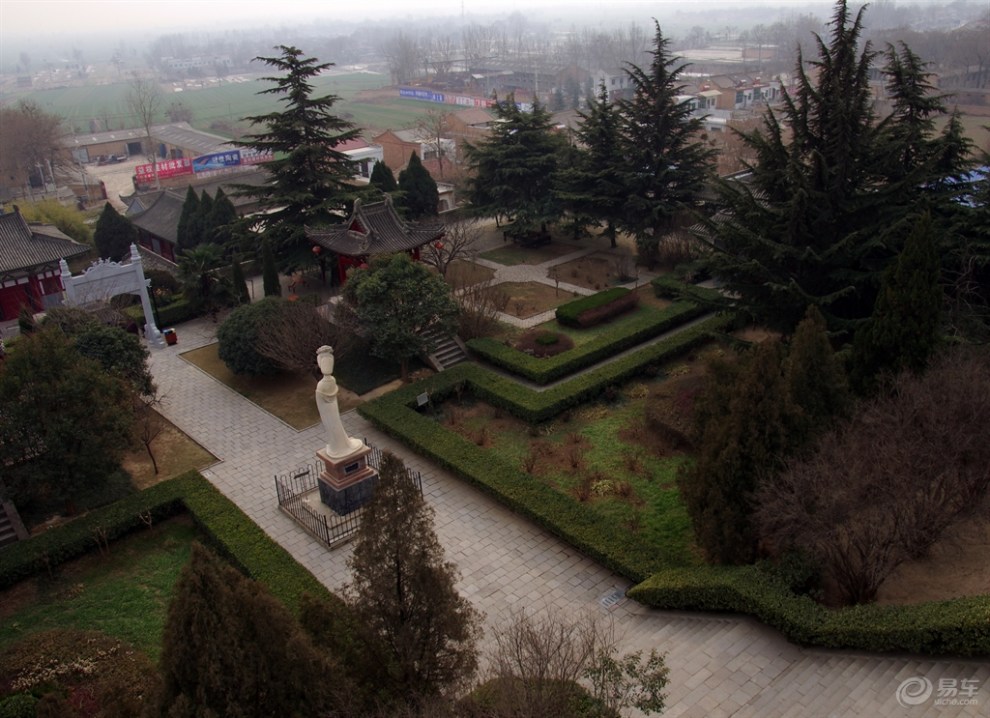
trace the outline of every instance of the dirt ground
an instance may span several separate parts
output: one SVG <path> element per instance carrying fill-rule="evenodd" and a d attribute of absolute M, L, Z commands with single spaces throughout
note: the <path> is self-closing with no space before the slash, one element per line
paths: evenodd
<path fill-rule="evenodd" d="M 535 282 L 508 282 L 497 285 L 511 297 L 504 311 L 508 314 L 523 319 L 545 312 L 573 299 L 574 295 L 564 290 L 558 290 L 554 287 Z"/>
<path fill-rule="evenodd" d="M 600 291 L 622 281 L 629 281 L 628 277 L 635 276 L 635 259 L 632 255 L 620 254 L 613 256 L 593 254 L 548 269 L 547 275 L 550 279 L 554 279 L 591 290 Z"/>

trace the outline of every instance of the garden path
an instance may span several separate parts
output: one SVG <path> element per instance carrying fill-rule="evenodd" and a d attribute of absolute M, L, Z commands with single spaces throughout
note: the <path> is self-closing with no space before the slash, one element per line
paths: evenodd
<path fill-rule="evenodd" d="M 379 432 L 353 410 L 342 417 L 348 433 L 394 453 L 422 474 L 425 496 L 435 512 L 435 528 L 448 557 L 460 570 L 459 590 L 486 616 L 486 627 L 502 623 L 516 610 L 553 606 L 576 620 L 587 614 L 607 614 L 614 620 L 623 651 L 657 648 L 667 653 L 670 677 L 667 717 L 749 716 L 865 717 L 986 715 L 990 701 L 990 663 L 964 660 L 939 660 L 903 655 L 884 656 L 800 648 L 787 642 L 778 633 L 747 617 L 652 610 L 620 597 L 630 583 L 591 560 L 558 539 Z M 348 546 L 330 552 L 277 508 L 273 476 L 314 461 L 314 453 L 324 442 L 319 425 L 298 432 L 182 359 L 180 353 L 214 341 L 215 324 L 203 319 L 179 326 L 180 344 L 153 352 L 150 365 L 164 399 L 164 415 L 219 458 L 203 475 L 330 589 L 339 590 L 347 581 Z M 905 708 L 894 697 L 900 683 L 915 676 L 945 688 L 976 688 L 973 705 L 936 707 L 934 697 Z"/>

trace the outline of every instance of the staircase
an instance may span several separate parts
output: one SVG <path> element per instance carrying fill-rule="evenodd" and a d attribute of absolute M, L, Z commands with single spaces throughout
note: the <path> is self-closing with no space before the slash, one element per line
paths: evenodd
<path fill-rule="evenodd" d="M 466 349 L 461 341 L 455 336 L 446 335 L 436 328 L 429 328 L 421 332 L 421 336 L 427 339 L 433 347 L 433 351 L 426 358 L 427 363 L 436 371 L 442 371 L 468 359 Z"/>
<path fill-rule="evenodd" d="M 7 500 L 0 503 L 0 548 L 29 537 L 13 504 Z"/>

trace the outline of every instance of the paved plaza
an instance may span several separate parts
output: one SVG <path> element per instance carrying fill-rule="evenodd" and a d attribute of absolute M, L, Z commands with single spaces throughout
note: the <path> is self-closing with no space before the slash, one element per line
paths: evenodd
<path fill-rule="evenodd" d="M 666 716 L 788 716 L 815 717 L 990 716 L 990 663 L 806 649 L 788 643 L 778 633 L 747 617 L 651 610 L 629 600 L 602 600 L 630 587 L 629 581 L 607 570 L 553 536 L 379 432 L 353 410 L 342 415 L 347 433 L 400 456 L 410 468 L 421 471 L 425 496 L 435 512 L 435 527 L 447 556 L 460 570 L 459 590 L 485 615 L 486 627 L 506 621 L 513 611 L 551 606 L 577 620 L 589 614 L 608 615 L 614 620 L 623 652 L 654 648 L 666 652 L 670 675 Z M 179 345 L 152 352 L 150 365 L 164 400 L 163 413 L 220 460 L 202 473 L 331 590 L 337 590 L 348 581 L 348 546 L 329 551 L 278 509 L 273 476 L 315 461 L 315 451 L 326 442 L 319 425 L 298 432 L 182 359 L 181 353 L 214 341 L 215 324 L 204 319 L 179 326 Z M 929 680 L 935 689 L 932 697 L 917 706 L 901 706 L 894 695 L 901 682 L 914 677 Z M 979 687 L 972 705 L 934 705 L 939 689 Z"/>

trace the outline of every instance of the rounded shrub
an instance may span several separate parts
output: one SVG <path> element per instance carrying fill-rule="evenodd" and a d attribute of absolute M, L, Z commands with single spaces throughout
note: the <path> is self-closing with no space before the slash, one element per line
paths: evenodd
<path fill-rule="evenodd" d="M 218 356 L 232 372 L 239 374 L 258 375 L 271 375 L 281 371 L 276 363 L 258 353 L 256 349 L 259 330 L 263 330 L 265 324 L 278 321 L 284 301 L 278 298 L 268 297 L 256 303 L 241 306 L 233 310 L 217 331 L 218 347 Z"/>

